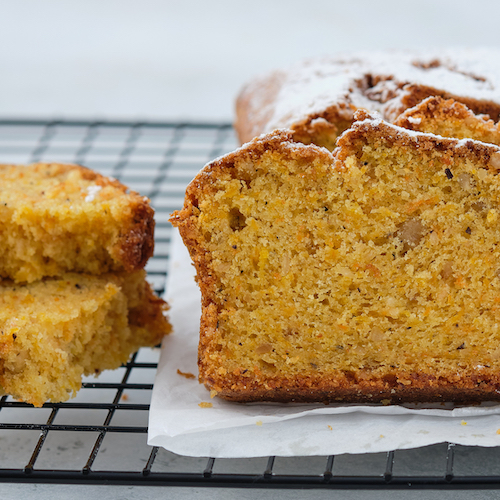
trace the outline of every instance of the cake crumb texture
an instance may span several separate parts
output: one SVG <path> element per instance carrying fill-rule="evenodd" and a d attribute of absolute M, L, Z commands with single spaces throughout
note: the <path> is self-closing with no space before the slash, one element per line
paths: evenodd
<path fill-rule="evenodd" d="M 146 281 L 144 270 L 132 273 L 106 274 L 99 276 L 71 273 L 59 277 L 49 278 L 26 285 L 19 285 L 9 280 L 0 281 L 0 385 L 3 391 L 18 399 L 40 407 L 46 401 L 61 402 L 73 397 L 81 386 L 82 375 L 96 375 L 106 369 L 115 369 L 128 360 L 131 354 L 143 346 L 156 346 L 171 329 L 164 313 L 168 306 L 155 295 Z"/>
<path fill-rule="evenodd" d="M 134 192 L 129 192 L 124 185 L 78 165 L 46 164 L 40 163 L 26 166 L 0 165 L 0 277 L 22 282 L 32 282 L 47 276 L 56 276 L 68 272 L 78 272 L 90 274 L 125 271 L 130 272 L 143 268 L 154 250 L 154 213 L 147 199 Z"/>
<path fill-rule="evenodd" d="M 450 139 L 397 127 L 359 112 L 354 123 L 338 140 L 334 154 L 320 147 L 295 143 L 293 132 L 279 131 L 255 139 L 236 151 L 207 165 L 188 187 L 183 209 L 173 214 L 172 223 L 177 226 L 193 259 L 202 296 L 202 312 L 199 353 L 200 381 L 223 398 L 238 401 L 410 402 L 423 401 L 469 402 L 500 399 L 500 290 L 499 247 L 500 147 L 466 139 Z"/>

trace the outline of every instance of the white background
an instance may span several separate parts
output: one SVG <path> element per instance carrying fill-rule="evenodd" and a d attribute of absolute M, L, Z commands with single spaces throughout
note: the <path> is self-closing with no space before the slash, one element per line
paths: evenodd
<path fill-rule="evenodd" d="M 354 49 L 429 48 L 456 46 L 500 46 L 500 2 L 493 0 L 414 0 L 353 0 L 337 1 L 315 0 L 255 0 L 251 1 L 223 0 L 162 0 L 0 0 L 0 117 L 169 119 L 232 120 L 234 98 L 241 86 L 252 76 L 306 57 Z"/>

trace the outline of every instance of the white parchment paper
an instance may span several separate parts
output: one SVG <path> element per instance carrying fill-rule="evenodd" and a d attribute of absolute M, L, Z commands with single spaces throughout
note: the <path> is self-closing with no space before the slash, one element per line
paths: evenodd
<path fill-rule="evenodd" d="M 174 331 L 163 340 L 161 355 L 153 391 L 149 420 L 148 443 L 182 455 L 222 458 L 270 456 L 300 456 L 376 452 L 424 446 L 445 441 L 465 445 L 500 446 L 500 405 L 493 404 L 471 407 L 446 407 L 441 405 L 385 406 L 302 404 L 247 404 L 233 403 L 210 397 L 210 393 L 197 380 L 197 348 L 199 335 L 200 293 L 193 279 L 194 271 L 189 255 L 176 231 L 172 242 L 170 271 L 166 298 L 171 306 L 169 313 Z M 186 378 L 177 371 L 191 373 L 196 378 Z M 211 403 L 211 407 L 207 407 L 199 403 Z"/>

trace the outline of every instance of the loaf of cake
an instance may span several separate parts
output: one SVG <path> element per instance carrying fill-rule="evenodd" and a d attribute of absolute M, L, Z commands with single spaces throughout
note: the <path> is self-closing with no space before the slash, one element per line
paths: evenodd
<path fill-rule="evenodd" d="M 171 328 L 163 313 L 167 307 L 164 301 L 156 296 L 145 279 L 145 271 L 137 271 L 132 273 L 93 275 L 71 273 L 22 285 L 6 280 L 0 281 L 0 389 L 18 399 L 40 407 L 46 401 L 60 402 L 74 396 L 81 386 L 83 375 L 97 374 L 104 370 L 117 368 L 142 346 L 156 346 Z"/>
<path fill-rule="evenodd" d="M 294 142 L 294 132 L 278 131 L 255 139 L 236 151 L 208 164 L 187 187 L 184 207 L 172 215 L 172 223 L 177 226 L 194 262 L 202 295 L 202 310 L 198 364 L 200 381 L 220 397 L 233 401 L 328 402 L 378 402 L 387 403 L 445 401 L 465 403 L 500 399 L 500 175 L 500 147 L 475 141 L 454 139 L 406 130 L 358 111 L 354 124 L 340 137 L 333 155 L 324 148 Z"/>
<path fill-rule="evenodd" d="M 394 120 L 394 124 L 411 130 L 430 133 L 446 137 L 465 138 L 470 138 L 484 142 L 500 145 L 500 123 L 495 124 L 487 115 L 476 115 L 464 105 L 451 99 L 447 100 L 440 97 L 429 97 L 414 107 L 408 109 Z"/>
<path fill-rule="evenodd" d="M 154 244 L 154 213 L 147 199 L 134 192 L 129 192 L 124 185 L 83 167 L 74 165 L 48 164 L 35 164 L 26 166 L 0 165 L 0 278 L 10 278 L 18 282 L 32 282 L 47 276 L 57 276 L 67 272 L 98 274 L 110 272 L 129 272 L 142 269 L 153 252 Z"/>
<path fill-rule="evenodd" d="M 306 61 L 295 65 L 285 70 L 276 71 L 252 81 L 245 86 L 237 99 L 235 128 L 242 144 L 263 133 L 270 133 L 279 127 L 293 130 L 293 140 L 307 144 L 312 143 L 333 150 L 339 135 L 352 124 L 356 109 L 364 109 L 379 113 L 390 122 L 407 109 L 413 107 L 426 98 L 436 96 L 454 100 L 465 105 L 476 114 L 486 114 L 496 122 L 500 117 L 500 52 L 495 50 L 477 49 L 431 54 L 391 52 L 379 53 L 363 53 Z"/>

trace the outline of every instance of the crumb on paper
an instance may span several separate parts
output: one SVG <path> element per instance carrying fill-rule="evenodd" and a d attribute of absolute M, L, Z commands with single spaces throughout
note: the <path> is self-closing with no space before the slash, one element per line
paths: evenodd
<path fill-rule="evenodd" d="M 461 423 L 461 425 L 465 426 L 466 424 L 467 426 L 467 422 L 464 420 L 462 420 Z"/>
<path fill-rule="evenodd" d="M 201 408 L 212 408 L 213 406 L 214 405 L 210 402 L 201 402 L 197 405 Z"/>
<path fill-rule="evenodd" d="M 210 393 L 210 397 L 213 398 L 219 393 L 215 390 L 211 390 Z"/>
<path fill-rule="evenodd" d="M 196 378 L 195 375 L 189 372 L 183 372 L 179 369 L 177 369 L 177 374 L 178 374 L 188 379 L 194 379 Z"/>
<path fill-rule="evenodd" d="M 126 401 L 130 398 L 129 397 L 128 394 L 124 393 L 123 393 L 121 397 L 121 400 Z"/>
<path fill-rule="evenodd" d="M 386 437 L 382 434 L 380 434 L 379 438 L 384 438 Z"/>
<path fill-rule="evenodd" d="M 262 426 L 263 424 L 261 420 L 258 420 L 256 423 L 257 426 Z"/>
<path fill-rule="evenodd" d="M 330 425 L 327 426 L 329 430 L 333 431 L 333 427 Z"/>
<path fill-rule="evenodd" d="M 499 435 L 500 435 L 500 429 L 497 429 L 496 434 Z"/>

